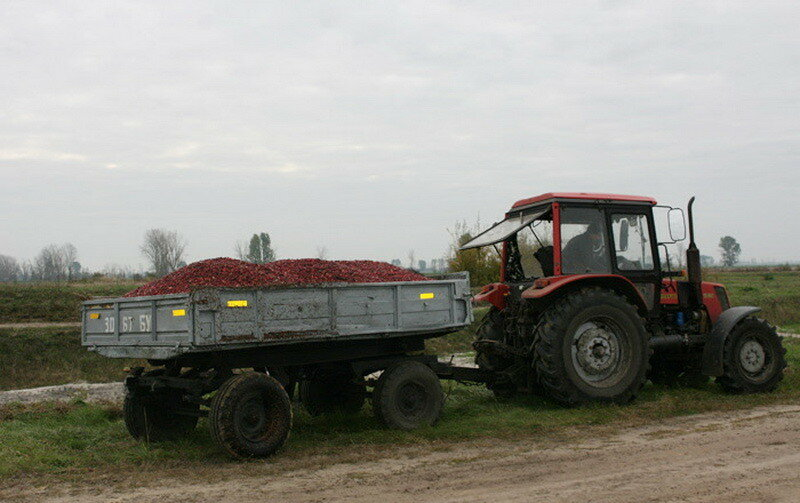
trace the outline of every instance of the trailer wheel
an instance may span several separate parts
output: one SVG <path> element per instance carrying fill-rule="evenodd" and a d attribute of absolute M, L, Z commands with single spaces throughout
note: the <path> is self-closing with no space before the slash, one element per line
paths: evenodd
<path fill-rule="evenodd" d="M 403 361 L 395 364 L 387 368 L 381 375 L 373 391 L 372 400 L 373 407 L 376 417 L 388 427 L 405 430 L 411 430 L 421 427 L 435 424 L 440 418 L 444 402 L 444 394 L 438 377 L 428 366 L 416 361 Z"/>
<path fill-rule="evenodd" d="M 123 405 L 123 417 L 127 430 L 133 438 L 153 442 L 176 440 L 184 437 L 196 428 L 199 415 L 191 415 L 199 411 L 199 405 L 182 402 L 180 393 L 172 390 L 167 391 L 149 392 L 137 390 L 127 390 Z M 180 405 L 180 412 L 175 406 Z"/>
<path fill-rule="evenodd" d="M 598 288 L 584 288 L 555 301 L 542 315 L 535 334 L 534 369 L 539 383 L 552 398 L 567 405 L 596 401 L 626 403 L 634 398 L 646 381 L 650 351 L 647 332 L 636 308 L 623 297 L 611 291 Z"/>
<path fill-rule="evenodd" d="M 238 457 L 264 457 L 273 453 L 281 447 L 288 437 L 292 420 L 292 413 L 289 398 L 283 386 L 274 378 L 262 373 L 247 373 L 233 376 L 224 382 L 212 399 L 209 415 L 209 427 L 216 442 L 231 454 Z"/>
<path fill-rule="evenodd" d="M 363 378 L 353 376 L 351 373 L 328 374 L 303 381 L 299 385 L 299 394 L 300 400 L 306 410 L 313 416 L 318 416 L 324 414 L 335 413 L 356 414 L 363 406 L 366 395 L 366 385 Z"/>
<path fill-rule="evenodd" d="M 724 373 L 715 380 L 727 391 L 735 393 L 748 393 L 767 392 L 775 389 L 783 377 L 783 371 L 786 366 L 785 355 L 786 351 L 774 327 L 763 320 L 751 317 L 743 320 L 732 330 L 725 342 L 723 363 Z"/>

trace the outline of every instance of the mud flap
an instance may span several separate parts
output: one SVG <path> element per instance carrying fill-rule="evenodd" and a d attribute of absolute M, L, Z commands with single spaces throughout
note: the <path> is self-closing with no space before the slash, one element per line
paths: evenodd
<path fill-rule="evenodd" d="M 736 325 L 742 320 L 755 313 L 760 312 L 762 308 L 750 306 L 737 306 L 726 310 L 722 313 L 713 327 L 708 339 L 703 349 L 702 374 L 710 376 L 719 376 L 723 374 L 723 360 L 724 348 L 727 337 Z"/>

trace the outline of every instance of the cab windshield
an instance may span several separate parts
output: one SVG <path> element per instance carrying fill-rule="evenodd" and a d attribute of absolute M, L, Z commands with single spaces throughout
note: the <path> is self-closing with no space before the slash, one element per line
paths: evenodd
<path fill-rule="evenodd" d="M 495 224 L 491 227 L 466 243 L 459 248 L 463 250 L 497 244 L 504 241 L 508 238 L 522 229 L 532 224 L 548 210 L 544 208 L 509 217 L 502 221 Z"/>

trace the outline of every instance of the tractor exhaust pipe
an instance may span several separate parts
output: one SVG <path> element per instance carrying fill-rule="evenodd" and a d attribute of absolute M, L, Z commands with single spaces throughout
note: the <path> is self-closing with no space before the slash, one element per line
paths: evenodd
<path fill-rule="evenodd" d="M 693 195 L 688 204 L 688 212 L 689 232 L 690 242 L 686 254 L 687 274 L 689 283 L 693 286 L 695 307 L 699 308 L 703 305 L 702 288 L 702 274 L 699 250 L 696 245 L 694 232 L 693 207 L 695 198 Z"/>

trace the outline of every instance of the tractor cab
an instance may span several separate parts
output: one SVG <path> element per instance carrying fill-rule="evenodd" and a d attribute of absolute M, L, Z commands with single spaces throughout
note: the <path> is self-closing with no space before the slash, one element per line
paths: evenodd
<path fill-rule="evenodd" d="M 663 299 L 671 305 L 678 302 L 679 290 L 683 293 L 683 307 L 693 296 L 692 289 L 670 277 L 677 275 L 661 265 L 658 248 L 685 239 L 685 220 L 681 209 L 657 205 L 654 199 L 640 196 L 584 193 L 548 193 L 516 202 L 502 220 L 464 244 L 462 250 L 493 245 L 501 256 L 500 283 L 486 286 L 475 300 L 486 300 L 502 310 L 506 296 L 518 293 L 522 298 L 541 299 L 567 285 L 587 285 L 610 286 L 625 293 L 627 297 L 649 315 L 657 315 Z M 658 209 L 659 222 L 657 226 L 654 209 Z"/>

